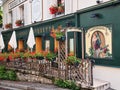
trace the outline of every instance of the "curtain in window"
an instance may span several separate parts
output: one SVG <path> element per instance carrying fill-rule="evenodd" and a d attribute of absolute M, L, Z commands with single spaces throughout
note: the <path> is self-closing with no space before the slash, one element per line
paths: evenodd
<path fill-rule="evenodd" d="M 32 21 L 33 23 L 39 21 L 41 21 L 42 17 L 42 0 L 33 0 L 32 3 Z"/>

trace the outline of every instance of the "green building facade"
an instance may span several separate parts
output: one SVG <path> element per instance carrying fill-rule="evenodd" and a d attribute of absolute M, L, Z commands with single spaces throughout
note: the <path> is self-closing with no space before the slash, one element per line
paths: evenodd
<path fill-rule="evenodd" d="M 27 44 L 26 44 L 30 28 L 31 27 L 33 27 L 35 37 L 42 37 L 42 50 L 45 50 L 45 40 L 50 40 L 50 51 L 54 51 L 54 39 L 50 36 L 50 32 L 53 26 L 55 29 L 58 28 L 60 26 L 63 28 L 73 27 L 77 28 L 83 32 L 84 34 L 83 36 L 79 35 L 76 35 L 77 45 L 77 56 L 81 58 L 82 58 L 82 52 L 84 52 L 84 58 L 89 58 L 94 59 L 96 64 L 108 66 L 112 66 L 119 67 L 120 65 L 120 42 L 119 37 L 120 39 L 120 11 L 119 13 L 120 7 L 120 2 L 118 1 L 111 1 L 109 2 L 108 2 L 98 5 L 83 9 L 72 14 L 67 15 L 49 20 L 38 22 L 31 25 L 26 26 L 18 28 L 5 31 L 2 32 L 4 38 L 5 46 L 7 46 L 13 31 L 15 30 L 16 31 L 17 41 L 22 40 L 24 41 L 24 49 L 27 49 Z M 82 49 L 81 37 L 84 41 L 84 49 Z M 70 38 L 74 37 L 73 33 L 68 34 L 68 38 Z M 5 47 L 4 51 L 8 51 L 8 47 Z"/>

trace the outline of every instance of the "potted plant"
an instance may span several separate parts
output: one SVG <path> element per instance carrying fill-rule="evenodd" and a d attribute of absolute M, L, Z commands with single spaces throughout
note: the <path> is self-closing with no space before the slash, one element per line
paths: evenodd
<path fill-rule="evenodd" d="M 53 5 L 49 8 L 50 14 L 56 14 L 58 10 L 57 6 Z"/>
<path fill-rule="evenodd" d="M 51 61 L 55 61 L 56 60 L 56 56 L 58 56 L 54 53 L 51 52 L 46 55 L 46 60 Z"/>
<path fill-rule="evenodd" d="M 7 59 L 8 55 L 7 53 L 0 53 L 0 61 L 5 61 Z"/>
<path fill-rule="evenodd" d="M 63 41 L 65 39 L 64 34 L 63 32 L 59 31 L 57 31 L 56 34 L 56 39 L 58 40 L 62 40 L 60 39 L 64 38 Z"/>
<path fill-rule="evenodd" d="M 75 56 L 68 56 L 66 60 L 65 59 L 65 63 L 68 65 L 71 65 L 78 66 L 80 62 L 80 59 Z"/>
<path fill-rule="evenodd" d="M 64 13 L 64 6 L 58 6 L 58 14 Z"/>
<path fill-rule="evenodd" d="M 64 41 L 65 40 L 65 36 L 63 31 L 62 33 L 60 30 L 58 30 L 51 34 L 51 35 L 54 39 L 55 37 L 57 41 L 58 40 L 59 42 L 59 40 Z"/>
<path fill-rule="evenodd" d="M 39 53 L 36 53 L 35 56 L 35 58 L 39 60 L 43 60 L 44 58 L 43 54 Z"/>
<path fill-rule="evenodd" d="M 8 29 L 12 28 L 12 23 L 7 23 L 6 25 L 5 23 L 5 28 Z"/>
<path fill-rule="evenodd" d="M 15 24 L 17 25 L 15 26 L 21 26 L 22 24 L 22 20 L 16 20 Z"/>

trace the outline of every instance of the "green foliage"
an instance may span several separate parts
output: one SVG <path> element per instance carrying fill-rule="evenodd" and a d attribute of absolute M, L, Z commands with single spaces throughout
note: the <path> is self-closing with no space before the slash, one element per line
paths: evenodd
<path fill-rule="evenodd" d="M 56 79 L 54 83 L 55 85 L 59 87 L 66 88 L 73 90 L 80 90 L 80 86 L 79 88 L 75 83 L 75 82 L 61 79 Z"/>
<path fill-rule="evenodd" d="M 46 59 L 50 61 L 53 61 L 54 57 L 55 59 L 57 55 L 54 53 L 49 53 L 46 55 Z"/>
<path fill-rule="evenodd" d="M 4 75 L 6 70 L 4 66 L 0 66 L 0 79 L 5 79 L 5 76 Z"/>
<path fill-rule="evenodd" d="M 22 52 L 19 53 L 21 59 L 25 58 L 24 57 L 24 53 Z"/>
<path fill-rule="evenodd" d="M 94 50 L 92 47 L 90 49 L 89 47 L 89 51 L 91 58 L 94 54 Z"/>
<path fill-rule="evenodd" d="M 58 39 L 62 37 L 63 35 L 64 37 L 64 33 L 59 31 L 60 32 L 56 32 L 56 39 Z"/>
<path fill-rule="evenodd" d="M 73 65 L 77 63 L 79 64 L 80 63 L 80 59 L 75 56 L 68 56 L 66 60 L 65 59 L 66 64 L 71 65 Z"/>
<path fill-rule="evenodd" d="M 11 70 L 5 70 L 7 69 L 3 66 L 0 66 L 0 79 L 7 80 L 16 80 L 17 79 L 17 75 L 16 75 L 15 71 Z"/>
<path fill-rule="evenodd" d="M 3 15 L 2 8 L 0 6 L 0 24 L 2 24 L 2 19 Z"/>
<path fill-rule="evenodd" d="M 16 71 L 10 70 L 6 72 L 7 75 L 9 80 L 16 80 L 17 78 L 17 76 L 15 72 Z"/>
<path fill-rule="evenodd" d="M 43 57 L 44 58 L 43 54 L 39 53 L 37 53 L 33 56 L 36 58 Z"/>

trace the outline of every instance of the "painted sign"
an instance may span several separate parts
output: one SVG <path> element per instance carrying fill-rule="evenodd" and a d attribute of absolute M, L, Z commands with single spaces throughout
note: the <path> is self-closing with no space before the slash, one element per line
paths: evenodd
<path fill-rule="evenodd" d="M 102 26 L 97 26 L 92 28 L 91 28 L 86 32 L 85 36 L 86 40 L 85 39 L 86 47 L 86 57 L 101 58 L 112 58 L 112 32 L 108 27 Z"/>

